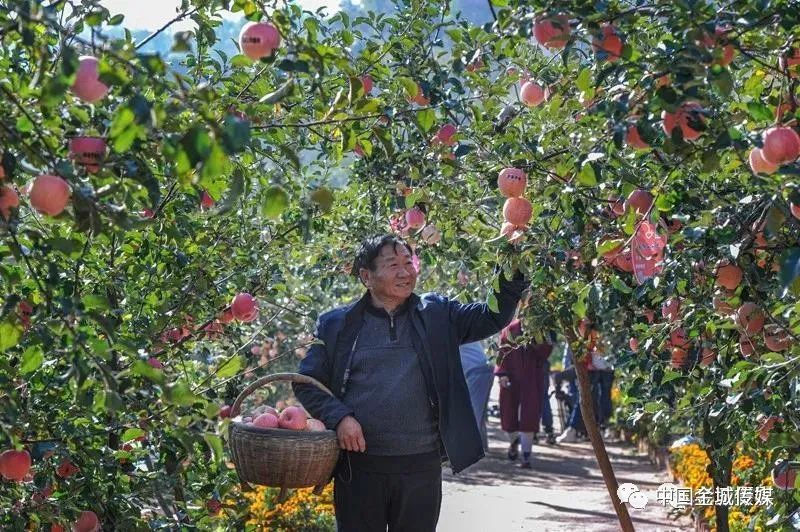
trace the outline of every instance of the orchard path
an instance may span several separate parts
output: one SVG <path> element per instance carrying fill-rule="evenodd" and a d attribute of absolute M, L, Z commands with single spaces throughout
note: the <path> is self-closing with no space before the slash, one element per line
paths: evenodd
<path fill-rule="evenodd" d="M 442 509 L 438 532 L 504 532 L 519 531 L 544 532 L 549 531 L 594 532 L 619 530 L 615 513 L 589 443 L 585 442 L 551 446 L 541 442 L 533 446 L 533 470 L 523 470 L 506 458 L 507 440 L 497 418 L 489 417 L 489 453 L 479 463 L 456 476 L 445 468 Z M 661 483 L 670 481 L 666 472 L 659 472 L 644 455 L 639 455 L 631 445 L 607 441 L 606 446 L 619 482 L 633 482 L 649 497 L 650 502 L 643 511 L 629 507 L 636 531 L 662 532 L 694 530 L 689 518 L 674 520 L 662 506 L 655 502 L 655 492 Z M 496 385 L 489 404 L 497 401 Z M 557 415 L 555 432 L 559 432 Z"/>

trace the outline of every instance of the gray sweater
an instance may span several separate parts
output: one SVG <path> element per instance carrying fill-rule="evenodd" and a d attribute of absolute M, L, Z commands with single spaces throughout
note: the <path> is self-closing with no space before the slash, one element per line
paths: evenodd
<path fill-rule="evenodd" d="M 361 425 L 365 437 L 367 454 L 387 456 L 407 455 L 439 451 L 438 427 L 428 396 L 418 356 L 412 345 L 412 326 L 407 311 L 399 310 L 392 318 L 382 309 L 370 308 L 364 315 L 364 322 L 356 341 L 347 389 L 342 399 L 344 403 L 354 410 L 355 417 Z"/>

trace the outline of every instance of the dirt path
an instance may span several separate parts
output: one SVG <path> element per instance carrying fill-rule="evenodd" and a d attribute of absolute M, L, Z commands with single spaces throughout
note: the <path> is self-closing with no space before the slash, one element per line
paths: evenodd
<path fill-rule="evenodd" d="M 507 438 L 500 429 L 498 419 L 489 417 L 489 454 L 480 462 L 455 477 L 446 470 L 444 484 L 444 496 L 438 530 L 444 532 L 568 531 L 572 532 L 587 531 L 594 532 L 619 530 L 617 520 L 589 442 L 550 446 L 541 442 L 533 447 L 533 470 L 524 470 L 506 458 Z M 656 471 L 647 458 L 637 454 L 635 448 L 616 442 L 607 442 L 607 448 L 619 482 L 633 482 L 651 501 L 643 511 L 629 507 L 637 531 L 677 531 L 694 530 L 687 518 L 677 521 L 668 516 L 667 510 L 655 501 L 658 485 L 669 481 L 666 474 Z"/>

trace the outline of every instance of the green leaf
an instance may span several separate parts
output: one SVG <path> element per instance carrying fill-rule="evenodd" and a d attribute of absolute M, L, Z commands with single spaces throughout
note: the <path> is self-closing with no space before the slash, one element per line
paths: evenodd
<path fill-rule="evenodd" d="M 235 375 L 240 371 L 244 364 L 243 357 L 237 355 L 232 357 L 223 363 L 216 372 L 216 376 L 220 378 L 224 378 L 231 377 Z"/>
<path fill-rule="evenodd" d="M 250 131 L 250 122 L 231 115 L 227 115 L 224 122 L 223 129 L 223 134 L 222 138 L 223 144 L 228 154 L 233 154 L 241 152 L 249 145 L 251 132 Z"/>
<path fill-rule="evenodd" d="M 184 382 L 180 382 L 176 383 L 170 384 L 165 388 L 164 395 L 167 402 L 180 406 L 191 406 L 199 398 L 194 394 L 193 394 L 189 385 Z"/>
<path fill-rule="evenodd" d="M 28 119 L 26 115 L 21 115 L 17 118 L 16 125 L 17 130 L 21 133 L 26 133 L 31 132 L 34 128 L 34 124 Z"/>
<path fill-rule="evenodd" d="M 494 313 L 499 313 L 499 309 L 497 300 L 496 296 L 494 292 L 490 292 L 488 296 L 488 298 L 487 303 L 490 310 Z"/>
<path fill-rule="evenodd" d="M 229 211 L 242 195 L 244 190 L 244 174 L 241 168 L 238 165 L 233 171 L 227 193 L 220 202 L 217 203 L 217 213 L 222 214 Z"/>
<path fill-rule="evenodd" d="M 435 122 L 436 118 L 435 112 L 431 109 L 424 109 L 416 113 L 418 123 L 423 131 L 427 133 L 433 126 Z"/>
<path fill-rule="evenodd" d="M 582 69 L 579 73 L 575 81 L 575 85 L 581 92 L 585 92 L 589 90 L 591 86 L 591 71 L 588 67 Z"/>
<path fill-rule="evenodd" d="M 576 300 L 571 307 L 572 310 L 578 318 L 582 318 L 586 317 L 587 310 L 586 299 L 589 291 L 584 289 L 579 292 Z"/>
<path fill-rule="evenodd" d="M 613 288 L 623 293 L 628 294 L 632 293 L 633 289 L 626 284 L 617 276 L 615 275 L 611 277 L 611 281 Z"/>
<path fill-rule="evenodd" d="M 22 335 L 23 329 L 20 325 L 6 321 L 6 322 L 0 324 L 0 353 L 5 351 L 10 348 L 16 346 Z"/>
<path fill-rule="evenodd" d="M 662 379 L 661 382 L 662 385 L 670 382 L 677 379 L 681 378 L 683 375 L 679 372 L 672 370 L 667 370 Z"/>
<path fill-rule="evenodd" d="M 659 411 L 663 409 L 663 404 L 659 402 L 647 402 L 644 406 L 644 408 L 645 412 L 650 413 L 654 413 Z"/>
<path fill-rule="evenodd" d="M 405 93 L 408 98 L 412 98 L 416 95 L 417 89 L 417 83 L 413 80 L 409 78 L 403 77 L 399 77 L 398 81 L 401 85 Z"/>
<path fill-rule="evenodd" d="M 147 435 L 143 429 L 136 427 L 133 428 L 129 428 L 124 431 L 121 437 L 121 442 L 129 442 L 139 437 Z"/>
<path fill-rule="evenodd" d="M 770 122 L 773 118 L 772 112 L 770 110 L 767 105 L 757 101 L 747 102 L 747 109 L 752 118 L 757 121 L 764 122 Z"/>
<path fill-rule="evenodd" d="M 131 373 L 145 378 L 157 384 L 163 385 L 167 381 L 163 371 L 153 367 L 143 360 L 136 360 L 131 367 Z"/>
<path fill-rule="evenodd" d="M 138 128 L 135 123 L 135 113 L 128 106 L 123 106 L 118 109 L 111 124 L 109 135 L 113 142 L 113 150 L 118 153 L 123 153 L 129 150 L 136 137 Z"/>
<path fill-rule="evenodd" d="M 44 356 L 42 350 L 39 346 L 31 346 L 26 349 L 23 354 L 19 370 L 23 374 L 31 373 L 40 368 L 44 360 Z"/>
<path fill-rule="evenodd" d="M 586 186 L 597 186 L 597 181 L 594 169 L 592 165 L 588 163 L 585 163 L 578 174 L 578 182 Z"/>
<path fill-rule="evenodd" d="M 271 104 L 275 104 L 279 102 L 288 95 L 289 95 L 294 85 L 294 79 L 290 77 L 284 84 L 274 91 L 263 96 L 259 99 L 259 103 Z"/>
<path fill-rule="evenodd" d="M 224 453 L 222 441 L 220 437 L 215 434 L 206 432 L 203 437 L 206 442 L 213 453 L 215 462 L 218 464 L 224 460 Z"/>
<path fill-rule="evenodd" d="M 264 195 L 264 200 L 262 206 L 262 215 L 269 219 L 278 219 L 289 206 L 289 195 L 283 187 L 275 185 L 269 188 Z"/>

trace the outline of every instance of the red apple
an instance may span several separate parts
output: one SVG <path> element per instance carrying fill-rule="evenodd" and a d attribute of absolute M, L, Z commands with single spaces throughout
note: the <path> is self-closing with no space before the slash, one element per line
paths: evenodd
<path fill-rule="evenodd" d="M 276 48 L 280 45 L 281 39 L 279 32 L 272 24 L 261 22 L 248 22 L 242 29 L 239 36 L 239 42 L 242 53 L 252 60 L 258 60 L 264 57 L 271 56 Z"/>
<path fill-rule="evenodd" d="M 92 56 L 80 56 L 75 80 L 71 88 L 72 92 L 79 98 L 89 103 L 95 103 L 102 99 L 107 93 L 109 89 L 106 85 L 99 80 L 98 59 Z"/>
<path fill-rule="evenodd" d="M 532 205 L 527 199 L 519 197 L 511 197 L 505 200 L 503 208 L 503 214 L 505 221 L 517 226 L 526 226 L 532 216 Z"/>
<path fill-rule="evenodd" d="M 736 315 L 736 323 L 744 330 L 747 335 L 753 335 L 761 331 L 763 327 L 765 319 L 764 314 L 758 306 L 752 302 L 744 302 L 738 309 Z"/>
<path fill-rule="evenodd" d="M 364 75 L 360 77 L 360 79 L 364 91 L 366 95 L 367 94 L 371 93 L 374 84 L 373 79 L 370 75 Z"/>
<path fill-rule="evenodd" d="M 670 137 L 675 127 L 680 127 L 684 140 L 694 140 L 701 136 L 702 131 L 690 128 L 690 118 L 696 116 L 698 120 L 703 121 L 703 115 L 699 114 L 703 107 L 698 102 L 685 102 L 673 113 L 669 113 L 665 111 L 662 114 L 664 132 Z"/>
<path fill-rule="evenodd" d="M 545 98 L 544 90 L 542 86 L 533 81 L 527 81 L 522 86 L 520 90 L 520 97 L 524 104 L 528 106 L 537 106 L 543 102 Z"/>
<path fill-rule="evenodd" d="M 523 195 L 527 184 L 527 174 L 522 170 L 511 166 L 500 171 L 498 177 L 498 187 L 502 195 L 506 197 L 518 197 Z"/>
<path fill-rule="evenodd" d="M 59 465 L 56 470 L 56 474 L 62 478 L 67 478 L 79 472 L 80 470 L 77 466 L 72 463 L 69 459 L 64 459 Z"/>
<path fill-rule="evenodd" d="M 258 302 L 250 293 L 239 293 L 234 298 L 231 304 L 231 310 L 234 318 L 243 322 L 252 322 L 259 316 Z"/>
<path fill-rule="evenodd" d="M 791 346 L 791 339 L 787 330 L 776 324 L 769 324 L 764 327 L 764 341 L 767 348 L 774 352 L 779 352 L 784 350 Z"/>
<path fill-rule="evenodd" d="M 761 152 L 763 157 L 766 162 L 776 165 L 782 165 L 795 161 L 800 155 L 800 137 L 791 127 L 773 127 L 764 132 L 763 137 L 763 147 Z"/>
<path fill-rule="evenodd" d="M 564 14 L 551 17 L 540 17 L 536 19 L 533 28 L 533 35 L 539 44 L 552 49 L 561 49 L 565 47 L 569 39 L 571 30 L 568 19 Z"/>
<path fill-rule="evenodd" d="M 625 210 L 634 210 L 638 216 L 644 216 L 650 209 L 653 201 L 653 197 L 648 191 L 641 189 L 636 189 L 631 192 L 625 202 Z"/>
<path fill-rule="evenodd" d="M 289 406 L 281 412 L 279 419 L 279 427 L 281 428 L 293 430 L 303 430 L 306 428 L 307 416 L 303 409 L 295 406 Z"/>
<path fill-rule="evenodd" d="M 67 182 L 63 178 L 53 175 L 39 175 L 34 181 L 30 189 L 29 198 L 31 205 L 40 213 L 52 216 L 56 216 L 61 213 L 69 202 L 70 194 L 70 188 Z"/>
<path fill-rule="evenodd" d="M 227 324 L 231 322 L 235 319 L 232 311 L 230 306 L 225 308 L 220 315 L 219 320 L 221 324 Z"/>
<path fill-rule="evenodd" d="M 279 427 L 279 419 L 274 415 L 270 413 L 265 413 L 257 416 L 253 421 L 253 425 L 260 428 L 275 428 Z"/>
<path fill-rule="evenodd" d="M 662 317 L 666 319 L 671 322 L 675 321 L 679 316 L 680 304 L 680 300 L 677 298 L 671 298 L 662 303 Z"/>
<path fill-rule="evenodd" d="M 712 364 L 716 359 L 716 352 L 710 348 L 707 347 L 702 350 L 700 365 L 706 367 Z"/>
<path fill-rule="evenodd" d="M 22 481 L 30 471 L 32 462 L 30 455 L 27 450 L 20 451 L 9 449 L 0 454 L 0 475 L 7 480 Z"/>
<path fill-rule="evenodd" d="M 747 357 L 751 356 L 755 351 L 755 347 L 751 339 L 745 335 L 741 334 L 739 342 L 739 349 L 742 356 Z"/>
<path fill-rule="evenodd" d="M 313 432 L 322 431 L 326 431 L 327 429 L 323 422 L 319 420 L 311 418 L 306 421 L 306 430 Z"/>
<path fill-rule="evenodd" d="M 789 490 L 793 489 L 796 483 L 797 474 L 798 470 L 789 461 L 783 460 L 779 460 L 773 469 L 771 474 L 774 485 L 781 490 Z"/>
<path fill-rule="evenodd" d="M 418 229 L 425 225 L 425 215 L 419 207 L 414 207 L 405 212 L 405 218 L 407 226 L 412 229 Z"/>
<path fill-rule="evenodd" d="M 638 128 L 635 124 L 629 124 L 627 130 L 625 140 L 626 144 L 631 147 L 635 149 L 648 149 L 649 145 L 641 137 Z"/>
<path fill-rule="evenodd" d="M 208 209 L 212 207 L 215 203 L 214 198 L 204 189 L 201 196 L 201 200 L 200 204 L 202 209 Z"/>
<path fill-rule="evenodd" d="M 603 24 L 601 27 L 601 35 L 592 41 L 592 48 L 596 54 L 603 54 L 603 58 L 610 62 L 616 61 L 620 58 L 623 47 L 623 43 L 614 27 L 610 24 Z"/>
<path fill-rule="evenodd" d="M 793 78 L 798 76 L 798 72 L 797 65 L 800 65 L 800 48 L 795 47 L 790 49 L 784 54 L 779 57 L 779 69 L 784 70 L 789 69 L 789 76 Z"/>
<path fill-rule="evenodd" d="M 156 369 L 163 369 L 163 364 L 158 358 L 154 357 L 150 357 L 147 361 L 148 364 L 152 367 Z"/>
<path fill-rule="evenodd" d="M 219 416 L 221 419 L 225 419 L 230 418 L 231 413 L 232 409 L 231 405 L 226 404 L 221 407 L 219 412 Z"/>
<path fill-rule="evenodd" d="M 106 143 L 104 139 L 99 137 L 83 136 L 70 138 L 69 147 L 70 157 L 78 164 L 84 166 L 88 172 L 95 173 L 99 171 L 106 154 Z"/>
<path fill-rule="evenodd" d="M 779 169 L 779 165 L 770 162 L 764 159 L 762 149 L 758 148 L 753 148 L 750 153 L 748 159 L 751 170 L 756 174 L 763 174 L 768 175 L 773 173 Z"/>
<path fill-rule="evenodd" d="M 686 348 L 689 344 L 689 340 L 688 333 L 682 328 L 678 328 L 671 332 L 670 339 L 673 346 L 682 348 Z"/>
<path fill-rule="evenodd" d="M 11 214 L 12 209 L 18 208 L 19 204 L 19 197 L 16 191 L 9 185 L 0 187 L 0 215 L 3 219 L 8 220 Z"/>
<path fill-rule="evenodd" d="M 441 144 L 447 146 L 454 146 L 457 142 L 452 138 L 457 132 L 457 128 L 454 124 L 448 123 L 441 127 L 435 136 L 433 140 L 434 144 Z"/>
<path fill-rule="evenodd" d="M 82 511 L 77 521 L 73 526 L 73 532 L 97 532 L 101 529 L 99 520 L 96 514 L 92 511 Z"/>
<path fill-rule="evenodd" d="M 218 499 L 211 499 L 206 502 L 206 507 L 208 511 L 209 515 L 218 515 L 222 508 L 222 505 Z"/>

